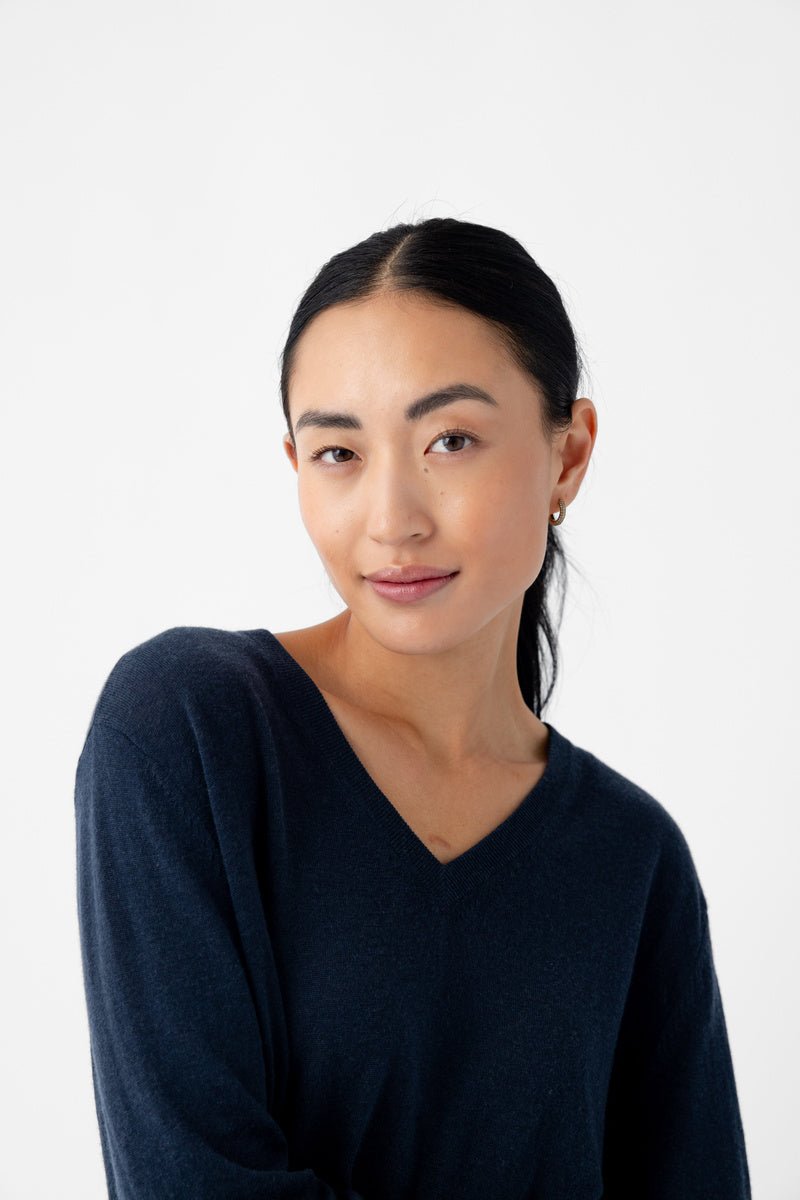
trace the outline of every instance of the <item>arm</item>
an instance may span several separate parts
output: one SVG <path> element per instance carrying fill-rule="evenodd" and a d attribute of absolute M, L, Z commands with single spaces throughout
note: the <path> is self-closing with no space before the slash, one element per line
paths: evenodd
<path fill-rule="evenodd" d="M 89 1025 L 93 1087 L 109 1195 L 114 1200 L 221 1200 L 361 1200 L 355 1191 L 334 1189 L 309 1169 L 289 1169 L 287 1141 L 273 1113 L 276 1046 L 253 1002 L 226 875 L 211 821 L 206 820 L 197 800 L 187 794 L 119 728 L 95 718 L 78 762 L 75 785 L 78 920 Z M 270 992 L 279 1004 L 279 985 L 269 947 L 264 960 L 270 973 Z"/>
<path fill-rule="evenodd" d="M 604 1155 L 604 1200 L 750 1200 L 751 1193 L 745 1145 L 724 1013 L 713 958 L 707 911 L 703 901 L 699 947 L 659 1029 L 650 1034 L 645 1023 L 634 1036 L 628 1029 L 621 1039 L 613 1069 L 608 1098 Z"/>

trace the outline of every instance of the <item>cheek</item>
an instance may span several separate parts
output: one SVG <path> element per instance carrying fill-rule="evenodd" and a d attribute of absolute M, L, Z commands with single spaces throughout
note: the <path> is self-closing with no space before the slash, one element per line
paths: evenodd
<path fill-rule="evenodd" d="M 324 488 L 314 488 L 313 482 L 303 481 L 298 488 L 298 503 L 301 519 L 308 535 L 318 553 L 326 563 L 333 564 L 347 555 L 349 543 L 348 522 L 352 519 L 352 514 L 347 504 L 331 504 L 330 493 Z"/>
<path fill-rule="evenodd" d="M 330 530 L 331 518 L 330 510 L 324 504 L 314 488 L 301 481 L 298 491 L 298 502 L 301 519 L 309 536 L 319 551 L 326 552 L 327 545 L 331 540 L 331 534 Z"/>
<path fill-rule="evenodd" d="M 462 513 L 467 559 L 474 555 L 498 581 L 503 580 L 513 589 L 529 587 L 540 571 L 546 548 L 546 496 L 539 496 L 537 489 L 528 479 L 515 486 L 492 486 L 481 489 L 480 496 L 466 504 Z"/>

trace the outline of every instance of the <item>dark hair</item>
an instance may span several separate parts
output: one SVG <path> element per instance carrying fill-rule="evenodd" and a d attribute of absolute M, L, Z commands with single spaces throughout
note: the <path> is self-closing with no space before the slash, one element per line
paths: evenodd
<path fill-rule="evenodd" d="M 454 304 L 479 315 L 491 324 L 518 365 L 532 377 L 542 394 L 541 419 L 543 433 L 548 440 L 570 425 L 584 362 L 558 289 L 518 240 L 498 229 L 449 217 L 427 219 L 415 224 L 403 223 L 375 234 L 328 259 L 305 291 L 294 314 L 282 354 L 280 385 L 283 409 L 290 436 L 295 441 L 289 413 L 288 393 L 297 342 L 310 321 L 320 312 L 333 305 L 387 291 L 415 291 L 435 302 Z M 548 521 L 547 546 L 541 571 L 524 596 L 517 642 L 517 676 L 525 703 L 539 717 L 555 687 L 558 665 L 557 633 L 563 616 L 567 559 L 557 531 Z M 552 578 L 557 577 L 561 589 L 557 621 L 553 622 L 546 599 Z M 549 687 L 543 696 L 545 653 L 549 655 L 551 666 Z"/>

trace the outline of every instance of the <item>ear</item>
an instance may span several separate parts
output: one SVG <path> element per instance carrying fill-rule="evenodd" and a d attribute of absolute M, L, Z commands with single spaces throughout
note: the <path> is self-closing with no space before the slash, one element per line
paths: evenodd
<path fill-rule="evenodd" d="M 557 509 L 559 495 L 568 506 L 575 499 L 587 470 L 597 435 L 597 410 L 589 397 L 579 397 L 573 402 L 571 426 L 562 432 L 557 441 L 557 450 L 554 456 L 553 483 L 555 490 L 553 494 L 554 503 L 550 509 L 551 513 Z"/>
<path fill-rule="evenodd" d="M 297 471 L 298 467 L 296 450 L 290 434 L 287 431 L 282 440 L 284 449 L 295 471 Z"/>

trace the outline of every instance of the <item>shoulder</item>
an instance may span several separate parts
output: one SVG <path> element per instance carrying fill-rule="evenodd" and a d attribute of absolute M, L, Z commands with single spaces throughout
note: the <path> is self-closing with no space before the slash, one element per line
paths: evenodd
<path fill-rule="evenodd" d="M 207 693 L 212 695 L 221 682 L 227 683 L 248 664 L 247 646 L 241 633 L 210 627 L 176 626 L 160 632 L 124 652 L 113 665 L 100 691 L 93 716 L 98 719 L 125 720 L 144 708 L 160 709 L 163 703 L 178 697 L 186 699 Z"/>
<path fill-rule="evenodd" d="M 690 845 L 683 829 L 665 802 L 621 771 L 584 748 L 575 747 L 579 767 L 576 799 L 581 827 L 590 830 L 595 852 L 603 857 L 615 875 L 629 881 L 631 890 L 635 888 L 644 911 L 645 924 L 681 926 L 698 937 L 704 923 L 707 902 Z"/>
<path fill-rule="evenodd" d="M 199 745 L 212 739 L 217 743 L 248 723 L 247 717 L 260 697 L 270 692 L 270 659 L 254 636 L 264 631 L 235 631 L 205 626 L 175 626 L 157 633 L 120 654 L 104 681 L 90 717 L 89 730 L 99 722 L 123 733 L 146 754 L 160 762 L 183 755 L 197 758 Z"/>
<path fill-rule="evenodd" d="M 622 772 L 583 747 L 574 747 L 579 769 L 580 787 L 584 805 L 613 833 L 619 832 L 651 846 L 661 854 L 681 857 L 689 854 L 689 846 L 682 830 L 666 803 Z"/>

